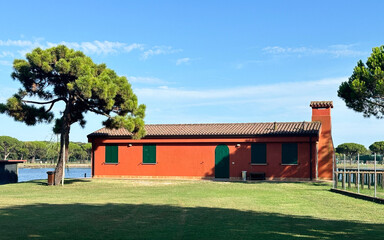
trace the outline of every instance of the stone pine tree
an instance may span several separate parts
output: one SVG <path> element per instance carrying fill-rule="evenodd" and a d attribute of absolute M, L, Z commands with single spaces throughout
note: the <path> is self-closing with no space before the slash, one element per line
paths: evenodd
<path fill-rule="evenodd" d="M 348 107 L 358 112 L 362 112 L 365 117 L 375 116 L 378 118 L 383 118 L 384 114 L 384 45 L 379 47 L 373 48 L 372 53 L 365 64 L 360 60 L 355 67 L 351 76 L 348 81 L 342 83 L 339 87 L 338 94 L 345 102 Z"/>
<path fill-rule="evenodd" d="M 369 146 L 369 150 L 370 149 L 372 153 L 374 153 L 382 155 L 384 154 L 384 141 L 377 141 L 379 142 L 375 142 Z"/>
<path fill-rule="evenodd" d="M 91 112 L 102 115 L 107 118 L 102 124 L 109 128 L 125 128 L 133 133 L 133 138 L 140 138 L 145 135 L 144 125 L 145 105 L 139 105 L 138 100 L 131 87 L 126 77 L 119 76 L 112 70 L 107 68 L 105 64 L 95 64 L 92 59 L 81 52 L 70 49 L 63 45 L 44 50 L 37 48 L 30 53 L 26 54 L 26 60 L 20 59 L 14 60 L 12 78 L 19 81 L 22 85 L 21 89 L 10 98 L 4 104 L 0 104 L 0 113 L 5 113 L 17 120 L 33 126 L 38 123 L 49 123 L 55 118 L 52 110 L 55 104 L 62 102 L 63 109 L 55 120 L 54 133 L 61 133 L 59 159 L 55 170 L 56 172 L 54 184 L 59 185 L 61 181 L 63 169 L 63 164 L 68 158 L 69 135 L 72 124 L 77 123 L 84 127 L 86 123 L 84 113 Z"/>

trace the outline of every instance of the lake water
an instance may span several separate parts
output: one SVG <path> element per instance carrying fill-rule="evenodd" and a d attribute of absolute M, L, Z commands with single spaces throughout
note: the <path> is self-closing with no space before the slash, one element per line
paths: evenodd
<path fill-rule="evenodd" d="M 19 170 L 18 181 L 21 182 L 40 179 L 47 179 L 47 171 L 54 171 L 54 168 L 20 168 L 19 167 L 18 172 Z M 87 179 L 91 177 L 91 168 L 67 168 L 65 171 L 65 178 L 85 178 L 85 174 Z"/>

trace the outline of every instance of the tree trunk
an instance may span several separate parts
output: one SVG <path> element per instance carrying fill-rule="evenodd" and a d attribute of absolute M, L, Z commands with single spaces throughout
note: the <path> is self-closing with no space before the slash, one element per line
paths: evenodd
<path fill-rule="evenodd" d="M 60 143 L 60 151 L 59 155 L 58 162 L 55 169 L 55 174 L 54 185 L 60 185 L 62 181 L 63 173 L 64 161 L 66 161 L 67 163 L 68 157 L 69 138 L 70 126 L 70 113 L 69 108 L 67 103 L 67 106 L 64 112 L 61 130 Z M 63 149 L 65 154 L 65 159 L 63 159 L 64 155 L 63 154 Z"/>

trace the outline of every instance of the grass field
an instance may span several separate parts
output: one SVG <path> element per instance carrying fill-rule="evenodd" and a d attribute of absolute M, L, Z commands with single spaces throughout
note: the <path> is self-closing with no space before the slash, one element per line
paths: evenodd
<path fill-rule="evenodd" d="M 185 239 L 350 239 L 384 239 L 384 205 L 356 199 L 330 192 L 330 183 L 273 183 L 267 182 L 253 183 L 201 181 L 151 180 L 117 180 L 95 179 L 93 180 L 69 180 L 64 187 L 47 187 L 45 181 L 36 181 L 0 186 L 0 239 Z"/>

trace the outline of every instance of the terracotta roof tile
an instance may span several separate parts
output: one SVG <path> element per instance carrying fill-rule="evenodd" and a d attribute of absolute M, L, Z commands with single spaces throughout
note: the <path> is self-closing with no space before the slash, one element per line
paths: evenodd
<path fill-rule="evenodd" d="M 315 108 L 329 108 L 327 107 L 333 108 L 333 102 L 331 101 L 311 101 L 310 103 L 310 107 Z"/>
<path fill-rule="evenodd" d="M 271 136 L 294 135 L 299 136 L 318 135 L 321 126 L 321 122 L 281 122 L 275 123 L 221 123 L 199 124 L 149 124 L 145 126 L 146 134 L 145 138 L 154 138 L 158 137 L 162 138 L 183 137 L 212 137 L 225 136 L 229 137 L 256 136 Z M 131 137 L 132 135 L 130 132 L 123 128 L 119 129 L 112 129 L 102 128 L 88 135 L 88 137 Z M 276 123 L 276 130 L 274 126 Z"/>

